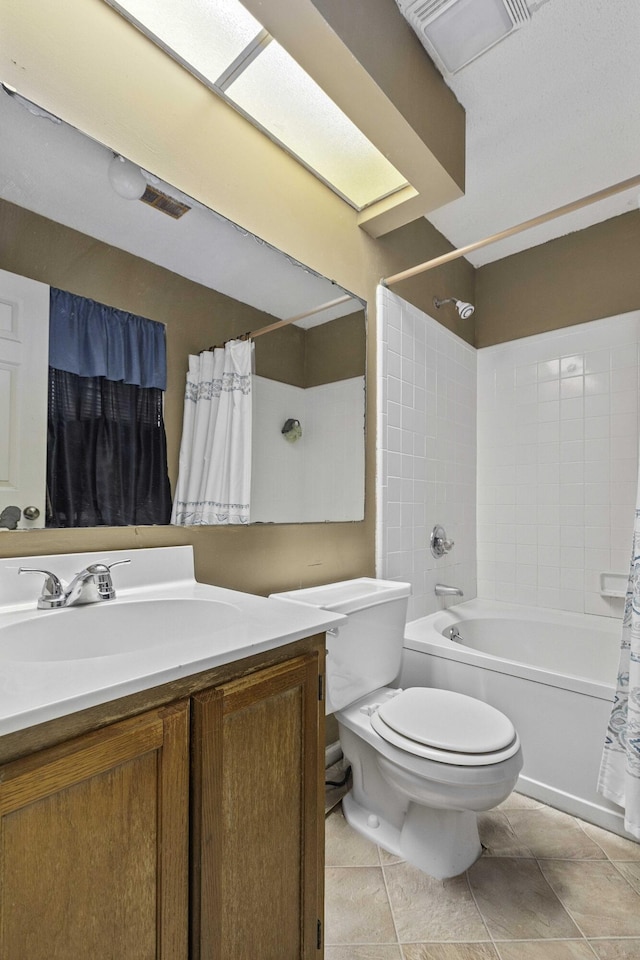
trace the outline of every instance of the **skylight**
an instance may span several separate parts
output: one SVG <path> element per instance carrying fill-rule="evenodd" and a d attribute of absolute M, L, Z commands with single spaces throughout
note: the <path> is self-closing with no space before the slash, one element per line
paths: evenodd
<path fill-rule="evenodd" d="M 237 0 L 157 0 L 105 0 L 186 68 L 290 153 L 354 207 L 359 210 L 406 187 L 406 180 L 314 81 Z"/>

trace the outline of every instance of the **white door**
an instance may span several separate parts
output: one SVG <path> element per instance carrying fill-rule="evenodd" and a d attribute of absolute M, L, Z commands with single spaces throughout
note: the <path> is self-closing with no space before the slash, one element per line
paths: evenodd
<path fill-rule="evenodd" d="M 45 508 L 48 368 L 49 286 L 0 269 L 0 515 L 11 505 L 22 511 L 18 528 L 25 529 L 45 526 Z"/>

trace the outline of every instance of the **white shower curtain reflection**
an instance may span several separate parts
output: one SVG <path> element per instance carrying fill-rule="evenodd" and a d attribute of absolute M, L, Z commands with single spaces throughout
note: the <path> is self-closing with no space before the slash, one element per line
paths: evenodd
<path fill-rule="evenodd" d="M 599 777 L 598 790 L 608 799 L 624 808 L 626 830 L 640 840 L 640 486 L 639 482 L 630 570 L 626 596 L 617 687 L 606 736 Z"/>
<path fill-rule="evenodd" d="M 190 357 L 185 397 L 183 428 L 179 462 L 179 474 L 173 506 L 172 524 L 184 525 L 249 524 L 251 468 L 251 361 L 253 345 L 251 341 L 232 340 L 222 348 Z"/>

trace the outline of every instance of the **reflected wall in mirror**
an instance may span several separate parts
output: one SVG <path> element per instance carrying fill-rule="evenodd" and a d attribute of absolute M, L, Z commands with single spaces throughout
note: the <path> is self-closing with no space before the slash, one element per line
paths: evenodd
<path fill-rule="evenodd" d="M 310 311 L 343 295 L 344 290 L 143 170 L 147 186 L 143 199 L 125 199 L 114 191 L 108 175 L 113 152 L 14 93 L 0 89 L 0 269 L 166 324 L 168 362 L 165 419 L 171 487 L 175 490 L 188 356 L 228 339 Z M 353 297 L 349 302 L 255 339 L 252 522 L 283 523 L 362 520 L 364 515 L 364 399 L 366 320 L 363 302 Z M 32 520 L 23 511 L 31 502 L 15 490 L 16 466 L 36 444 L 36 427 L 12 441 L 0 440 L 0 515 L 8 504 L 22 509 L 19 528 L 43 527 L 47 506 Z M 14 296 L 0 295 L 0 342 L 15 345 Z M 14 410 L 11 361 L 0 354 L 0 391 Z M 298 443 L 288 443 L 281 431 L 288 418 L 299 419 L 303 433 Z M 46 372 L 37 383 L 28 375 L 28 392 L 46 397 Z M 41 346 L 44 337 L 28 333 Z M 175 219 L 181 204 L 188 209 Z"/>

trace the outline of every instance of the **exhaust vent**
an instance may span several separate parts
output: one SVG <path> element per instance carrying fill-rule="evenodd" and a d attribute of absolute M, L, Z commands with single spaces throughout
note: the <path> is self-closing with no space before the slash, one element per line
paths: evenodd
<path fill-rule="evenodd" d="M 140 198 L 140 200 L 157 210 L 177 220 L 192 208 L 160 191 L 151 185 L 147 185 L 144 193 Z"/>
<path fill-rule="evenodd" d="M 526 0 L 396 0 L 398 7 L 438 67 L 446 73 L 454 74 L 530 20 L 531 16 Z"/>

